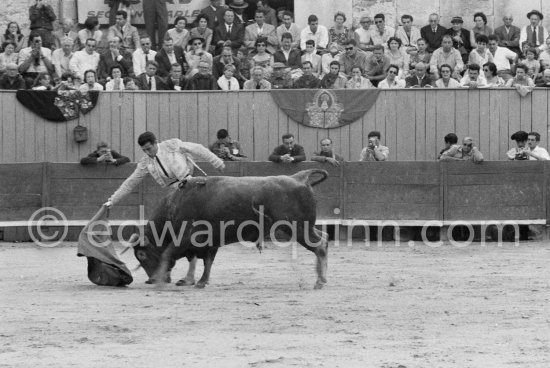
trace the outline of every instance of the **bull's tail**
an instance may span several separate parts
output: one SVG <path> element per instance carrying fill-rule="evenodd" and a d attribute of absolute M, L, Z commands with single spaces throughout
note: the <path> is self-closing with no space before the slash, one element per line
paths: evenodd
<path fill-rule="evenodd" d="M 308 184 L 313 187 L 314 186 L 324 181 L 328 178 L 328 173 L 326 170 L 318 169 L 312 169 L 308 170 L 304 170 L 297 173 L 292 176 L 294 179 L 304 184 Z M 321 175 L 321 177 L 312 181 L 308 183 L 309 178 L 314 175 L 319 175 L 317 174 Z"/>

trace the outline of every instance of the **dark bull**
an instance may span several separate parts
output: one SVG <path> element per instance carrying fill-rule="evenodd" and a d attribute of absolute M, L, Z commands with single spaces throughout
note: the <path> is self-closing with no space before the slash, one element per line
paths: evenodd
<path fill-rule="evenodd" d="M 258 242 L 263 240 L 263 235 L 272 233 L 271 228 L 276 227 L 317 256 L 316 269 L 317 277 L 315 288 L 322 288 L 326 281 L 328 238 L 326 234 L 314 227 L 316 219 L 316 202 L 312 188 L 326 179 L 329 175 L 325 170 L 314 169 L 301 171 L 291 176 L 251 177 L 223 177 L 191 178 L 183 189 L 172 192 L 164 198 L 145 228 L 142 241 L 134 249 L 136 257 L 150 278 L 155 282 L 170 282 L 170 272 L 178 259 L 186 257 L 190 260 L 195 256 L 204 261 L 204 271 L 196 287 L 203 287 L 208 283 L 211 268 L 219 247 L 224 245 L 242 241 Z M 320 178 L 309 178 L 320 174 Z"/>

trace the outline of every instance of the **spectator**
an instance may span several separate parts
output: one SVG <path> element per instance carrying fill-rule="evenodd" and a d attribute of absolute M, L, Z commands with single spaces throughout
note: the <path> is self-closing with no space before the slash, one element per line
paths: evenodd
<path fill-rule="evenodd" d="M 321 73 L 320 78 L 321 78 L 330 73 L 330 64 L 334 61 L 335 61 L 339 62 L 341 57 L 337 44 L 330 44 L 328 50 L 329 52 L 322 55 L 321 58 Z"/>
<path fill-rule="evenodd" d="M 358 47 L 363 51 L 368 52 L 372 51 L 372 47 L 373 43 L 371 35 L 372 35 L 370 28 L 373 23 L 372 19 L 368 16 L 365 15 L 360 18 L 360 28 L 357 28 L 354 32 L 354 38 L 356 41 Z"/>
<path fill-rule="evenodd" d="M 362 149 L 360 157 L 360 161 L 387 161 L 389 157 L 389 148 L 380 144 L 381 135 L 379 131 L 372 131 L 368 133 L 368 146 Z"/>
<path fill-rule="evenodd" d="M 406 88 L 422 88 L 426 87 L 430 88 L 433 87 L 433 82 L 430 76 L 426 72 L 427 67 L 424 63 L 420 62 L 415 65 L 414 74 L 406 78 L 405 83 L 406 81 Z"/>
<path fill-rule="evenodd" d="M 79 85 L 79 81 L 77 84 L 77 81 L 70 72 L 67 72 L 61 75 L 59 84 L 55 87 L 59 90 L 78 90 Z"/>
<path fill-rule="evenodd" d="M 140 48 L 133 52 L 132 57 L 132 64 L 135 75 L 139 75 L 145 72 L 146 63 L 149 61 L 154 61 L 156 56 L 157 52 L 151 49 L 151 41 L 149 37 L 145 36 L 140 39 Z"/>
<path fill-rule="evenodd" d="M 491 27 L 487 26 L 487 19 L 486 15 L 482 12 L 476 12 L 473 17 L 475 25 L 472 29 L 470 33 L 470 43 L 472 48 L 477 48 L 478 39 L 477 41 L 478 35 L 483 35 L 487 37 L 493 34 L 493 31 Z M 482 65 L 481 63 L 478 65 Z"/>
<path fill-rule="evenodd" d="M 285 33 L 291 33 L 293 41 L 292 44 L 292 48 L 299 48 L 300 44 L 300 31 L 297 25 L 293 21 L 293 16 L 292 12 L 285 10 L 283 14 L 283 23 L 277 27 L 276 31 L 277 39 L 279 43 L 282 41 L 282 35 Z"/>
<path fill-rule="evenodd" d="M 407 54 L 411 54 L 417 52 L 417 42 L 421 37 L 420 31 L 417 27 L 413 26 L 413 16 L 405 14 L 401 16 L 401 20 L 402 26 L 398 27 L 395 33 L 395 37 L 399 38 L 407 53 Z"/>
<path fill-rule="evenodd" d="M 47 0 L 36 0 L 36 3 L 29 8 L 30 32 L 41 36 L 43 46 L 46 48 L 51 49 L 55 47 L 55 42 L 53 34 L 53 23 L 56 19 L 56 16 L 52 7 Z"/>
<path fill-rule="evenodd" d="M 4 52 L 0 54 L 0 75 L 4 72 L 8 64 L 13 63 L 17 64 L 19 58 L 17 53 L 15 52 L 16 46 L 12 41 L 8 41 L 8 42 L 3 43 L 2 48 Z"/>
<path fill-rule="evenodd" d="M 40 35 L 36 33 L 32 33 L 30 37 L 31 42 L 31 46 L 22 49 L 19 55 L 19 71 L 26 80 L 27 86 L 31 86 L 38 73 L 53 73 L 54 68 L 51 62 L 52 51 L 48 48 L 42 47 L 42 39 Z"/>
<path fill-rule="evenodd" d="M 460 83 L 455 79 L 451 77 L 452 75 L 452 68 L 449 64 L 444 64 L 440 66 L 438 75 L 442 75 L 440 79 L 436 80 L 435 85 L 436 88 L 458 88 L 460 87 Z"/>
<path fill-rule="evenodd" d="M 8 63 L 6 66 L 6 70 L 4 74 L 0 78 L 0 89 L 5 90 L 18 90 L 26 88 L 25 81 L 21 75 L 19 74 L 18 67 L 15 63 Z"/>
<path fill-rule="evenodd" d="M 352 67 L 351 74 L 351 78 L 347 81 L 346 86 L 347 89 L 363 89 L 374 88 L 371 82 L 366 78 L 362 76 L 364 70 L 359 66 L 357 65 Z"/>
<path fill-rule="evenodd" d="M 191 48 L 190 51 L 185 53 L 185 58 L 187 62 L 188 66 L 188 70 L 186 74 L 186 79 L 191 77 L 198 72 L 198 66 L 200 61 L 206 61 L 210 66 L 213 62 L 213 58 L 211 54 L 204 50 L 204 45 L 205 39 L 198 37 L 194 37 L 189 40 L 189 44 Z"/>
<path fill-rule="evenodd" d="M 343 89 L 346 87 L 347 79 L 339 73 L 341 68 L 339 61 L 333 61 L 330 65 L 330 72 L 324 76 L 321 82 L 321 88 L 328 89 Z"/>
<path fill-rule="evenodd" d="M 85 49 L 75 52 L 69 63 L 69 68 L 77 78 L 84 80 L 84 72 L 87 70 L 92 70 L 97 71 L 99 65 L 100 55 L 95 51 L 96 47 L 96 40 L 90 37 L 85 43 Z"/>
<path fill-rule="evenodd" d="M 192 28 L 188 37 L 192 38 L 199 37 L 205 40 L 204 50 L 212 54 L 215 51 L 211 47 L 213 35 L 213 30 L 210 28 L 208 26 L 209 19 L 207 15 L 203 14 L 199 14 L 195 21 L 196 27 Z"/>
<path fill-rule="evenodd" d="M 386 79 L 382 80 L 378 85 L 378 89 L 386 89 L 405 88 L 405 81 L 398 78 L 399 72 L 399 67 L 392 64 L 388 70 Z"/>
<path fill-rule="evenodd" d="M 546 44 L 543 51 L 540 52 L 538 60 L 541 61 L 541 66 L 543 60 L 549 63 L 550 63 L 550 35 L 546 40 Z"/>
<path fill-rule="evenodd" d="M 535 77 L 539 72 L 540 67 L 540 63 L 536 60 L 538 55 L 536 49 L 532 48 L 528 48 L 523 51 L 526 57 L 526 58 L 519 61 L 520 66 L 521 65 L 525 65 L 527 68 L 527 74 L 530 78 L 534 79 Z"/>
<path fill-rule="evenodd" d="M 233 0 L 231 1 L 233 2 L 229 3 L 229 7 L 233 10 L 235 15 L 235 19 L 234 23 L 242 25 L 243 30 L 245 24 L 246 26 L 248 19 L 245 13 L 244 15 L 244 10 L 249 7 L 248 6 L 248 2 L 247 4 L 244 0 Z"/>
<path fill-rule="evenodd" d="M 445 146 L 440 152 L 438 156 L 438 160 L 440 159 L 444 152 L 448 151 L 450 149 L 455 146 L 458 148 L 457 141 L 458 143 L 458 137 L 453 133 L 448 133 L 444 138 Z"/>
<path fill-rule="evenodd" d="M 271 83 L 265 79 L 264 73 L 264 69 L 260 66 L 256 66 L 251 70 L 252 79 L 245 82 L 243 90 L 265 89 L 267 90 L 271 89 Z"/>
<path fill-rule="evenodd" d="M 112 164 L 116 166 L 120 166 L 131 161 L 128 157 L 120 155 L 117 151 L 111 149 L 106 142 L 99 142 L 97 145 L 97 149 L 86 157 L 82 158 L 79 162 L 83 165 L 95 165 L 99 163 Z"/>
<path fill-rule="evenodd" d="M 311 161 L 323 162 L 327 162 L 336 167 L 340 166 L 340 162 L 344 161 L 341 156 L 333 152 L 333 143 L 331 138 L 325 138 L 320 141 L 321 150 L 317 152 L 314 152 L 311 158 Z"/>
<path fill-rule="evenodd" d="M 300 37 L 300 41 L 301 49 L 305 51 L 306 47 L 305 42 L 308 40 L 314 40 L 316 47 L 316 51 L 321 53 L 327 48 L 329 41 L 329 37 L 327 28 L 319 24 L 317 16 L 312 14 L 308 18 L 308 26 L 301 31 Z"/>
<path fill-rule="evenodd" d="M 220 23 L 214 30 L 213 39 L 213 43 L 215 47 L 215 54 L 217 55 L 221 54 L 224 46 L 228 46 L 232 48 L 232 53 L 235 55 L 237 51 L 244 43 L 244 29 L 242 25 L 238 23 L 235 23 L 235 15 L 234 11 L 230 9 L 226 9 L 224 13 L 224 22 Z"/>
<path fill-rule="evenodd" d="M 293 134 L 288 133 L 282 136 L 283 144 L 275 148 L 272 154 L 269 156 L 269 160 L 276 163 L 285 163 L 283 164 L 296 163 L 301 162 L 306 160 L 305 152 L 303 147 L 295 143 L 295 139 Z"/>
<path fill-rule="evenodd" d="M 103 91 L 104 89 L 102 85 L 98 83 L 97 82 L 96 70 L 87 70 L 84 74 L 84 82 L 79 88 L 80 92 L 85 93 L 89 91 Z"/>
<path fill-rule="evenodd" d="M 387 48 L 385 54 L 388 59 L 389 59 L 390 63 L 399 67 L 400 73 L 398 77 L 401 79 L 405 79 L 409 74 L 409 56 L 404 49 L 401 48 L 401 40 L 396 37 L 391 37 L 387 42 Z"/>
<path fill-rule="evenodd" d="M 285 11 L 290 11 L 284 6 L 280 7 L 279 6 L 276 10 L 277 16 L 278 25 L 284 24 L 283 23 L 283 16 Z"/>
<path fill-rule="evenodd" d="M 149 61 L 146 66 L 146 73 L 142 74 L 137 77 L 137 83 L 141 90 L 149 90 L 153 91 L 162 90 L 166 90 L 167 87 L 163 79 L 157 75 L 158 65 L 156 61 Z"/>
<path fill-rule="evenodd" d="M 521 50 L 525 51 L 528 48 L 540 48 L 549 35 L 547 30 L 540 24 L 543 19 L 543 15 L 540 11 L 536 10 L 531 10 L 527 15 L 527 17 L 530 21 L 530 25 L 523 27 L 520 32 L 520 38 L 519 43 Z"/>
<path fill-rule="evenodd" d="M 301 70 L 302 66 L 301 58 L 301 54 L 299 50 L 291 48 L 292 44 L 292 35 L 289 33 L 283 35 L 281 43 L 281 49 L 275 52 L 274 57 L 274 63 L 283 63 L 287 67 L 291 68 L 291 75 L 293 80 L 299 78 L 302 74 Z"/>
<path fill-rule="evenodd" d="M 238 141 L 232 140 L 228 133 L 227 129 L 220 129 L 217 133 L 217 141 L 210 146 L 210 150 L 218 157 L 225 161 L 241 161 L 247 158 L 242 153 L 241 147 Z"/>
<path fill-rule="evenodd" d="M 217 82 L 216 78 L 210 72 L 211 66 L 206 62 L 202 60 L 199 64 L 199 72 L 187 81 L 186 90 L 217 90 Z"/>
<path fill-rule="evenodd" d="M 528 133 L 524 131 L 517 131 L 511 136 L 511 140 L 516 141 L 516 147 L 512 148 L 506 153 L 508 160 L 529 160 L 530 158 L 526 152 L 530 149 L 527 147 Z"/>
<path fill-rule="evenodd" d="M 453 76 L 456 80 L 460 79 L 460 74 L 464 68 L 464 63 L 460 53 L 457 49 L 453 48 L 453 40 L 450 35 L 444 35 L 442 42 L 441 47 L 433 52 L 430 62 L 430 69 L 435 78 L 439 78 L 438 69 L 444 64 L 450 65 L 453 70 Z"/>
<path fill-rule="evenodd" d="M 520 50 L 519 45 L 520 33 L 521 33 L 520 29 L 512 24 L 513 20 L 513 16 L 509 15 L 504 15 L 503 19 L 504 25 L 496 28 L 494 32 L 494 36 L 496 36 L 498 44 L 497 46 L 509 49 L 510 50 L 519 55 L 521 51 Z"/>
<path fill-rule="evenodd" d="M 109 77 L 109 73 L 113 65 L 121 65 L 122 75 L 124 77 L 128 76 L 133 77 L 134 75 L 132 61 L 132 55 L 127 51 L 121 49 L 121 40 L 119 36 L 115 36 L 109 40 L 109 49 L 100 55 L 100 58 L 98 68 L 98 78 L 100 83 L 105 84 Z"/>
<path fill-rule="evenodd" d="M 427 51 L 430 53 L 434 53 L 434 51 L 440 48 L 442 44 L 443 38 L 447 31 L 447 29 L 439 25 L 440 18 L 438 14 L 433 13 L 429 17 L 429 24 L 421 28 L 421 36 L 427 43 Z"/>
<path fill-rule="evenodd" d="M 537 82 L 536 87 L 539 87 L 550 88 L 550 69 L 546 69 L 547 70 L 544 70 L 542 79 L 538 84 Z"/>
<path fill-rule="evenodd" d="M 493 56 L 493 61 L 497 68 L 497 73 L 502 79 L 506 81 L 512 77 L 512 73 L 511 64 L 514 64 L 517 58 L 517 54 L 507 48 L 498 46 L 497 36 L 493 35 L 488 37 L 489 50 Z"/>
<path fill-rule="evenodd" d="M 232 65 L 226 65 L 224 68 L 224 75 L 220 77 L 217 81 L 218 86 L 220 90 L 229 91 L 238 91 L 240 88 L 239 83 L 234 76 L 235 71 L 235 67 Z"/>
<path fill-rule="evenodd" d="M 518 65 L 516 69 L 516 76 L 508 80 L 505 87 L 514 87 L 518 92 L 523 97 L 532 91 L 534 84 L 533 80 L 527 75 L 527 67 L 524 65 Z"/>
<path fill-rule="evenodd" d="M 380 13 L 374 16 L 375 27 L 372 31 L 371 36 L 374 45 L 387 45 L 390 38 L 395 36 L 395 29 L 385 25 L 385 15 Z"/>
<path fill-rule="evenodd" d="M 451 19 L 452 28 L 447 30 L 447 35 L 451 36 L 454 48 L 459 51 L 460 54 L 464 63 L 467 63 L 469 54 L 471 52 L 470 33 L 468 30 L 462 28 L 463 24 L 463 20 L 461 16 L 456 16 Z"/>
<path fill-rule="evenodd" d="M 373 55 L 369 56 L 366 61 L 365 72 L 365 77 L 371 81 L 374 86 L 377 86 L 380 81 L 386 78 L 387 72 L 391 64 L 389 58 L 384 55 L 384 47 L 381 45 L 375 45 L 373 49 Z"/>
<path fill-rule="evenodd" d="M 119 65 L 113 65 L 110 71 L 110 75 L 111 79 L 106 83 L 105 88 L 106 91 L 123 90 L 125 89 L 122 77 L 122 67 Z"/>
<path fill-rule="evenodd" d="M 475 37 L 477 41 L 476 48 L 471 51 L 469 57 L 468 64 L 473 64 L 482 65 L 489 62 L 493 62 L 493 56 L 491 52 L 487 48 L 488 41 L 488 37 L 482 34 Z"/>
<path fill-rule="evenodd" d="M 275 27 L 278 25 L 277 16 L 275 9 L 271 8 L 269 0 L 259 0 L 257 3 L 257 9 L 263 12 L 265 17 L 265 21 L 266 23 Z"/>
<path fill-rule="evenodd" d="M 116 24 L 110 27 L 108 31 L 108 40 L 118 37 L 121 41 L 121 48 L 132 53 L 140 48 L 140 37 L 138 31 L 136 27 L 132 26 L 128 20 L 128 14 L 125 10 L 116 11 Z"/>
<path fill-rule="evenodd" d="M 524 152 L 529 156 L 529 160 L 538 160 L 543 161 L 550 160 L 550 156 L 548 152 L 545 148 L 539 146 L 540 142 L 540 134 L 536 132 L 529 132 L 528 135 L 527 143 L 529 150 Z"/>
<path fill-rule="evenodd" d="M 235 77 L 240 83 L 244 83 L 245 78 L 242 75 L 241 71 L 243 67 L 242 66 L 240 60 L 233 56 L 231 46 L 226 46 L 222 51 L 221 55 L 214 57 L 213 62 L 212 74 L 216 80 L 223 75 L 225 66 L 228 65 L 233 65 L 235 68 Z"/>
<path fill-rule="evenodd" d="M 465 137 L 463 140 L 462 146 L 455 145 L 450 147 L 450 148 L 441 154 L 440 161 L 471 161 L 477 164 L 481 163 L 484 159 L 483 156 L 477 147 L 474 146 L 473 138 L 469 137 Z"/>
<path fill-rule="evenodd" d="M 84 28 L 78 32 L 78 36 L 80 45 L 79 50 L 85 47 L 87 43 L 87 40 L 92 39 L 96 41 L 96 46 L 100 44 L 102 40 L 103 34 L 99 29 L 99 20 L 95 17 L 88 17 L 84 23 Z"/>
<path fill-rule="evenodd" d="M 73 51 L 74 44 L 74 40 L 69 37 L 64 37 L 60 42 L 61 48 L 54 50 L 52 54 L 52 63 L 54 67 L 54 77 L 58 79 L 65 73 L 70 72 L 70 61 L 74 54 Z"/>
<path fill-rule="evenodd" d="M 28 39 L 22 34 L 19 26 L 17 22 L 9 22 L 6 29 L 5 33 L 1 37 L 1 43 L 2 45 L 7 42 L 11 41 L 15 46 L 15 53 L 19 53 L 25 46 L 26 48 Z"/>
<path fill-rule="evenodd" d="M 483 64 L 483 70 L 487 85 L 488 88 L 504 87 L 506 82 L 500 77 L 498 76 L 497 72 L 497 68 L 495 64 L 491 62 L 490 62 Z"/>
<path fill-rule="evenodd" d="M 143 14 L 146 31 L 154 45 L 153 49 L 157 50 L 163 42 L 167 28 L 168 23 L 167 0 L 142 0 L 143 10 Z"/>
<path fill-rule="evenodd" d="M 427 50 L 427 43 L 423 38 L 419 38 L 416 43 L 416 45 L 418 50 L 409 54 L 409 69 L 411 72 L 414 71 L 416 64 L 420 62 L 424 63 L 427 67 L 430 65 L 431 55 Z"/>
<path fill-rule="evenodd" d="M 207 21 L 207 28 L 212 30 L 219 25 L 219 23 L 223 21 L 225 10 L 228 8 L 224 5 L 221 5 L 221 0 L 210 0 L 210 5 L 202 9 L 201 10 L 201 14 L 204 14 Z M 196 20 L 199 20 L 198 16 Z"/>
<path fill-rule="evenodd" d="M 172 38 L 174 42 L 174 46 L 179 46 L 185 51 L 189 41 L 190 33 L 186 28 L 187 26 L 187 20 L 185 16 L 177 16 L 174 21 L 174 27 L 167 31 L 167 37 Z"/>
<path fill-rule="evenodd" d="M 480 72 L 480 66 L 477 64 L 470 64 L 468 67 L 468 71 L 461 80 L 460 85 L 462 87 L 473 89 L 482 88 L 487 86 L 487 82 L 484 77 Z"/>
<path fill-rule="evenodd" d="M 181 65 L 176 63 L 172 65 L 169 75 L 166 79 L 166 90 L 179 91 L 186 89 L 187 85 L 185 77 L 184 78 Z"/>
<path fill-rule="evenodd" d="M 269 81 L 271 83 L 272 89 L 289 89 L 293 87 L 293 82 L 290 73 L 286 72 L 286 65 L 280 62 L 278 62 L 273 64 L 273 72 L 271 77 Z"/>
<path fill-rule="evenodd" d="M 180 47 L 174 45 L 174 41 L 170 38 L 166 38 L 163 42 L 163 46 L 161 50 L 157 52 L 155 56 L 155 60 L 158 66 L 158 74 L 162 77 L 166 77 L 171 69 L 172 64 L 176 63 L 181 65 L 185 73 L 184 63 L 186 62 L 184 54 L 184 50 Z"/>
<path fill-rule="evenodd" d="M 125 91 L 132 91 L 139 90 L 139 88 L 136 84 L 134 79 L 130 77 L 124 77 L 123 80 L 125 88 Z"/>
<path fill-rule="evenodd" d="M 260 36 L 256 41 L 256 52 L 251 58 L 249 62 L 251 67 L 258 66 L 263 67 L 268 78 L 271 76 L 273 61 L 273 55 L 266 51 L 267 43 L 267 38 Z"/>
<path fill-rule="evenodd" d="M 367 59 L 367 54 L 357 49 L 357 43 L 355 39 L 351 39 L 344 42 L 345 52 L 340 58 L 340 63 L 343 67 L 343 73 L 346 77 L 350 77 L 352 74 L 352 67 L 357 66 L 364 70 L 366 65 Z"/>
<path fill-rule="evenodd" d="M 306 49 L 304 53 L 301 58 L 302 65 L 306 61 L 311 63 L 313 74 L 318 78 L 321 74 L 321 56 L 315 52 L 315 42 L 312 40 L 308 40 L 306 43 Z"/>
<path fill-rule="evenodd" d="M 321 84 L 321 80 L 314 75 L 312 63 L 309 61 L 305 61 L 302 66 L 303 75 L 296 80 L 293 87 L 297 89 L 316 89 L 320 88 Z"/>
<path fill-rule="evenodd" d="M 335 43 L 341 46 L 345 45 L 347 41 L 353 38 L 352 34 L 350 29 L 344 25 L 347 19 L 345 13 L 339 11 L 334 14 L 334 24 L 328 31 L 329 39 L 329 43 Z"/>
<path fill-rule="evenodd" d="M 73 51 L 76 51 L 76 47 L 78 38 L 78 33 L 74 31 L 74 24 L 73 20 L 69 18 L 64 18 L 60 23 L 60 27 L 57 31 L 53 32 L 53 34 L 55 41 L 55 48 L 58 49 L 63 47 L 62 42 L 65 37 L 71 39 Z"/>
<path fill-rule="evenodd" d="M 279 42 L 277 38 L 275 26 L 272 25 L 265 22 L 265 16 L 262 10 L 257 9 L 255 13 L 255 23 L 254 23 L 245 27 L 244 45 L 250 50 L 255 49 L 255 45 L 258 38 L 261 37 L 265 39 L 264 42 L 266 43 L 267 51 L 272 54 L 275 52 L 279 44 Z"/>
<path fill-rule="evenodd" d="M 134 15 L 131 6 L 131 0 L 106 0 L 106 4 L 107 2 L 110 8 L 109 13 L 109 26 L 112 26 L 116 24 L 116 13 L 121 10 L 124 11 L 131 17 Z"/>
<path fill-rule="evenodd" d="M 32 90 L 41 91 L 49 91 L 53 89 L 52 81 L 50 76 L 48 73 L 42 72 L 40 73 L 39 73 L 34 82 L 32 88 Z"/>

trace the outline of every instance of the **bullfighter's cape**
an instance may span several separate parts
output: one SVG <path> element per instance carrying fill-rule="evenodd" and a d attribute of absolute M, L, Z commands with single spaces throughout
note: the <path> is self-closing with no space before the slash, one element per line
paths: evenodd
<path fill-rule="evenodd" d="M 77 256 L 86 256 L 88 260 L 88 278 L 92 283 L 103 286 L 125 286 L 132 283 L 133 279 L 130 271 L 122 260 L 118 256 L 115 250 L 110 236 L 111 232 L 107 220 L 107 208 L 103 205 L 92 219 L 80 233 L 78 241 Z"/>

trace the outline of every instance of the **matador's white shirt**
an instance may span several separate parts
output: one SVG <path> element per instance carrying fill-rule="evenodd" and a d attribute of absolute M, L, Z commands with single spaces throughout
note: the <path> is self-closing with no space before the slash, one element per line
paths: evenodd
<path fill-rule="evenodd" d="M 181 181 L 193 173 L 193 160 L 200 161 L 205 161 L 211 163 L 216 169 L 224 166 L 223 161 L 205 147 L 199 144 L 188 142 L 184 142 L 179 139 L 175 138 L 158 143 L 158 149 L 157 156 L 168 176 L 166 176 L 156 159 L 145 155 L 140 159 L 135 170 L 114 193 L 109 200 L 114 204 L 118 203 L 123 197 L 132 192 L 135 187 L 149 174 L 159 183 L 161 187 L 166 187 L 176 182 Z"/>

